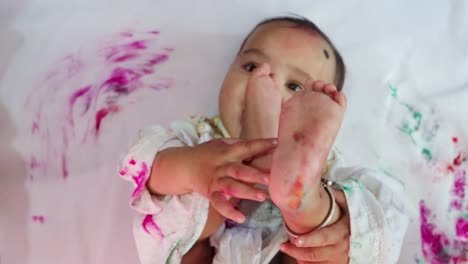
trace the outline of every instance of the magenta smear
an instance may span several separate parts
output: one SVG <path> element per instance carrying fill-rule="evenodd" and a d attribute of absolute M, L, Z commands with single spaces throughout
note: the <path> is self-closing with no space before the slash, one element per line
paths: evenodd
<path fill-rule="evenodd" d="M 456 237 L 464 241 L 468 241 L 468 221 L 466 218 L 460 217 L 456 220 Z"/>
<path fill-rule="evenodd" d="M 468 260 L 465 255 L 468 244 L 466 244 L 466 240 L 468 233 L 468 225 L 465 218 L 458 218 L 456 222 L 456 232 L 458 239 L 454 240 L 450 240 L 446 234 L 437 230 L 437 228 L 434 224 L 430 222 L 431 211 L 425 205 L 424 201 L 420 201 L 420 225 L 422 251 L 425 258 L 430 263 L 466 263 L 462 261 Z"/>
<path fill-rule="evenodd" d="M 37 122 L 35 121 L 33 121 L 32 128 L 32 134 L 33 134 L 39 131 L 39 126 Z"/>
<path fill-rule="evenodd" d="M 425 205 L 424 201 L 420 201 L 420 218 L 421 224 L 420 228 L 422 244 L 422 250 L 424 255 L 426 259 L 443 261 L 448 259 L 444 255 L 443 248 L 449 244 L 449 241 L 446 235 L 442 233 L 438 233 L 435 226 L 429 222 L 430 211 Z"/>
<path fill-rule="evenodd" d="M 153 30 L 138 33 L 127 31 L 117 33 L 112 41 L 107 40 L 87 48 L 80 48 L 77 52 L 68 54 L 61 59 L 52 69 L 44 73 L 44 77 L 31 92 L 28 96 L 25 105 L 31 117 L 28 129 L 31 134 L 36 147 L 29 153 L 31 157 L 28 174 L 35 179 L 41 179 L 35 176 L 49 177 L 47 175 L 67 177 L 70 173 L 69 167 L 76 159 L 71 148 L 85 144 L 97 145 L 103 126 L 112 116 L 127 107 L 132 107 L 134 100 L 131 96 L 141 90 L 155 91 L 170 88 L 173 82 L 162 76 L 154 76 L 158 66 L 168 60 L 173 48 L 161 47 L 156 39 L 161 32 Z M 41 161 L 40 165 L 37 160 Z"/>
<path fill-rule="evenodd" d="M 41 215 L 33 215 L 32 218 L 33 222 L 39 222 L 40 224 L 44 224 L 45 220 L 45 217 Z"/>
<path fill-rule="evenodd" d="M 62 174 L 63 178 L 67 178 L 68 176 L 68 170 L 66 157 L 64 154 L 62 157 Z"/>
<path fill-rule="evenodd" d="M 134 34 L 130 32 L 122 32 L 120 35 L 123 37 L 133 37 Z"/>
<path fill-rule="evenodd" d="M 152 235 L 151 230 L 155 230 L 160 238 L 162 239 L 166 237 L 165 236 L 159 226 L 155 223 L 152 215 L 146 215 L 142 223 L 142 226 L 146 233 L 150 235 Z"/>
<path fill-rule="evenodd" d="M 139 55 L 134 53 L 129 53 L 131 54 L 125 54 L 112 60 L 114 62 L 122 62 L 134 59 L 139 57 Z"/>
<path fill-rule="evenodd" d="M 134 165 L 136 164 L 136 161 L 133 159 L 132 158 L 129 162 L 129 164 Z"/>
<path fill-rule="evenodd" d="M 132 198 L 133 198 L 140 194 L 142 191 L 145 185 L 147 177 L 148 177 L 148 168 L 146 164 L 147 163 L 142 163 L 142 165 L 141 169 L 138 174 L 133 176 L 132 178 L 134 181 L 136 185 L 136 187 L 133 193 L 132 194 Z"/>
<path fill-rule="evenodd" d="M 167 54 L 157 54 L 159 55 L 155 55 L 154 58 L 149 61 L 149 65 L 153 66 L 154 65 L 167 61 L 169 57 Z"/>
<path fill-rule="evenodd" d="M 35 157 L 31 157 L 30 164 L 30 169 L 35 169 L 39 167 L 40 167 L 40 163 L 38 162 L 37 161 Z"/>
<path fill-rule="evenodd" d="M 69 102 L 71 105 L 75 104 L 76 100 L 80 97 L 84 95 L 90 91 L 91 87 L 89 84 L 88 86 L 84 87 L 80 89 L 79 89 L 73 93 L 72 94 L 70 97 Z"/>
<path fill-rule="evenodd" d="M 464 199 L 463 198 L 465 197 L 466 179 L 466 175 L 465 171 L 461 170 L 457 170 L 454 175 L 455 179 L 454 180 L 453 193 L 456 197 Z"/>
<path fill-rule="evenodd" d="M 147 44 L 146 46 L 147 41 L 143 40 L 139 40 L 141 41 L 135 41 L 131 43 L 126 46 L 127 47 L 139 50 L 143 50 L 147 48 Z"/>

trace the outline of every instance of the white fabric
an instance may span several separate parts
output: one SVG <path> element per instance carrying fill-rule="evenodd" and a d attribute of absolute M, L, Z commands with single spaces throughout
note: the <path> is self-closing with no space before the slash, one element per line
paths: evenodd
<path fill-rule="evenodd" d="M 403 186 L 397 181 L 377 171 L 360 167 L 345 167 L 341 158 L 338 155 L 327 176 L 339 183 L 345 191 L 351 219 L 351 236 L 350 263 L 397 263 L 403 239 L 408 223 L 408 218 L 405 214 L 403 203 Z M 143 187 L 141 192 L 132 198 L 131 205 L 141 214 L 135 218 L 133 228 L 141 263 L 145 264 L 164 263 L 180 263 L 182 257 L 193 245 L 200 235 L 205 225 L 208 213 L 208 200 L 195 193 L 184 195 L 168 196 L 158 199 L 152 195 Z M 268 201 L 260 205 L 249 201 L 241 201 L 239 208 L 247 217 L 246 223 L 227 228 L 223 225 L 210 239 L 211 244 L 217 251 L 212 263 L 221 264 L 237 263 L 254 264 L 268 264 L 277 253 L 281 243 L 287 240 L 279 210 Z M 134 176 L 140 171 L 130 172 L 129 167 L 136 167 L 140 164 L 152 164 L 152 160 L 163 149 L 176 146 L 193 146 L 213 139 L 215 129 L 199 117 L 184 121 L 174 122 L 169 131 L 157 126 L 146 131 L 124 159 L 121 166 L 124 179 L 135 183 Z M 150 231 L 143 223 L 150 213 L 155 225 Z M 138 191 L 150 174 L 146 173 L 143 181 L 135 185 Z"/>

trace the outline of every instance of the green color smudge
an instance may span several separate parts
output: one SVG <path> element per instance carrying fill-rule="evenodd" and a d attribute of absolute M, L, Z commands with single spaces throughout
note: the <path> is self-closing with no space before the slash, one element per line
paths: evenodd
<path fill-rule="evenodd" d="M 166 261 L 166 264 L 171 264 L 172 262 L 172 258 L 174 253 L 182 242 L 180 239 L 173 248 L 172 248 L 170 253 Z"/>
<path fill-rule="evenodd" d="M 429 149 L 425 148 L 423 148 L 422 153 L 428 160 L 432 160 L 432 158 L 433 158 L 431 153 Z"/>
<path fill-rule="evenodd" d="M 393 84 L 389 84 L 390 93 L 392 97 L 396 98 L 397 97 L 397 93 L 398 91 L 397 87 L 392 85 Z"/>
<path fill-rule="evenodd" d="M 341 184 L 341 186 L 343 190 L 343 191 L 348 192 L 348 193 L 352 191 L 352 188 L 349 186 L 348 186 Z"/>
<path fill-rule="evenodd" d="M 362 248 L 363 244 L 362 246 L 362 243 L 356 242 L 352 242 L 352 246 L 355 248 Z"/>

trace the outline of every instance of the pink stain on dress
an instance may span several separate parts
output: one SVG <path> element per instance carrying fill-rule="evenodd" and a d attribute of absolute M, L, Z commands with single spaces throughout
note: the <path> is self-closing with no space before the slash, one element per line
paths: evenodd
<path fill-rule="evenodd" d="M 146 233 L 147 233 L 150 235 L 152 235 L 152 230 L 156 231 L 158 235 L 161 239 L 165 238 L 165 236 L 160 228 L 155 222 L 152 215 L 146 215 L 142 223 L 142 226 Z"/>
<path fill-rule="evenodd" d="M 142 191 L 146 183 L 146 182 L 148 175 L 148 167 L 145 162 L 141 164 L 141 169 L 138 173 L 138 174 L 133 176 L 132 178 L 134 181 L 136 185 L 136 187 L 133 193 L 132 194 L 132 198 L 133 198 L 139 195 Z"/>

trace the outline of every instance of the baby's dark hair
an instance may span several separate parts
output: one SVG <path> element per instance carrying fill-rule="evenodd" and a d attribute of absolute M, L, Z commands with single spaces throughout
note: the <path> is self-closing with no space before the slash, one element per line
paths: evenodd
<path fill-rule="evenodd" d="M 339 91 L 341 91 L 343 87 L 345 78 L 346 68 L 343 60 L 341 55 L 336 48 L 332 42 L 313 22 L 302 16 L 295 15 L 293 16 L 285 16 L 269 18 L 262 21 L 256 25 L 243 41 L 240 48 L 239 52 L 242 50 L 246 42 L 256 29 L 262 25 L 273 22 L 289 22 L 293 24 L 298 27 L 310 30 L 316 32 L 329 44 L 333 51 L 334 55 L 336 59 L 336 67 L 335 78 L 334 83 Z"/>

